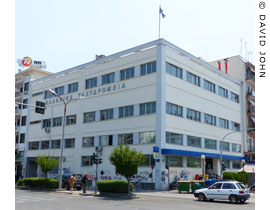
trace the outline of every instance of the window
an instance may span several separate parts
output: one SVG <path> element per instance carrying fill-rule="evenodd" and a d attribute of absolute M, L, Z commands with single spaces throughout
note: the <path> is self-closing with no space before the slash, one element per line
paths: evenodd
<path fill-rule="evenodd" d="M 217 183 L 213 185 L 212 185 L 210 189 L 221 189 L 222 183 Z"/>
<path fill-rule="evenodd" d="M 20 143 L 24 143 L 25 141 L 25 133 L 21 133 L 20 136 Z"/>
<path fill-rule="evenodd" d="M 94 164 L 91 162 L 91 156 L 82 156 L 81 159 L 81 165 L 84 166 L 89 166 Z"/>
<path fill-rule="evenodd" d="M 166 105 L 166 113 L 169 114 L 177 116 L 182 117 L 183 107 L 181 106 L 175 105 L 167 102 Z"/>
<path fill-rule="evenodd" d="M 224 160 L 222 161 L 225 165 L 227 169 L 231 168 L 230 165 L 230 160 L 226 159 L 222 159 Z"/>
<path fill-rule="evenodd" d="M 189 73 L 191 72 L 186 72 L 186 80 L 191 83 L 197 86 L 200 86 L 200 77 L 195 75 L 196 74 Z"/>
<path fill-rule="evenodd" d="M 139 135 L 139 140 L 140 144 L 148 144 L 155 143 L 156 137 L 156 135 L 154 131 L 152 132 L 141 132 Z"/>
<path fill-rule="evenodd" d="M 29 142 L 29 150 L 38 150 L 39 148 L 39 141 L 34 141 L 36 142 Z"/>
<path fill-rule="evenodd" d="M 118 142 L 119 146 L 121 144 L 133 144 L 133 133 L 129 133 L 131 134 L 119 134 L 118 137 Z"/>
<path fill-rule="evenodd" d="M 153 155 L 146 155 L 148 154 L 144 155 L 144 162 L 139 166 L 142 167 L 151 167 L 152 165 L 155 166 L 155 160 L 153 159 Z"/>
<path fill-rule="evenodd" d="M 227 142 L 220 142 L 220 144 L 223 152 L 224 151 L 229 151 L 229 143 Z"/>
<path fill-rule="evenodd" d="M 47 141 L 41 141 L 41 149 L 49 149 L 49 140 L 45 140 Z"/>
<path fill-rule="evenodd" d="M 215 84 L 210 82 L 206 80 L 204 80 L 204 89 L 205 89 L 211 92 L 215 93 L 216 92 L 215 89 Z"/>
<path fill-rule="evenodd" d="M 142 115 L 156 113 L 156 102 L 148 102 L 150 103 L 146 103 L 140 104 L 140 115 Z"/>
<path fill-rule="evenodd" d="M 16 135 L 15 139 L 15 143 L 18 144 L 19 142 L 19 135 Z"/>
<path fill-rule="evenodd" d="M 103 135 L 105 136 L 101 136 L 99 137 L 100 141 L 100 146 L 108 146 L 112 145 L 113 137 L 113 135 Z"/>
<path fill-rule="evenodd" d="M 235 122 L 231 122 L 232 130 L 235 131 L 240 131 L 240 124 Z"/>
<path fill-rule="evenodd" d="M 187 167 L 198 168 L 202 167 L 201 166 L 201 159 L 196 157 L 187 157 Z"/>
<path fill-rule="evenodd" d="M 187 145 L 189 146 L 201 148 L 201 138 L 200 137 L 190 136 L 188 134 L 187 139 Z"/>
<path fill-rule="evenodd" d="M 101 110 L 100 113 L 100 120 L 106 120 L 113 119 L 113 109 L 108 109 L 106 110 Z"/>
<path fill-rule="evenodd" d="M 29 82 L 26 82 L 24 85 L 24 92 L 30 91 L 29 90 Z"/>
<path fill-rule="evenodd" d="M 85 85 L 85 89 L 92 88 L 97 86 L 97 77 L 93 77 L 95 78 L 88 79 L 86 80 Z"/>
<path fill-rule="evenodd" d="M 171 64 L 166 62 L 166 72 L 174 76 L 182 79 L 182 68 L 180 68 Z"/>
<path fill-rule="evenodd" d="M 181 145 L 183 145 L 183 135 L 181 134 L 169 132 L 166 132 L 166 143 Z"/>
<path fill-rule="evenodd" d="M 208 124 L 216 126 L 216 117 L 212 115 L 206 114 L 204 114 L 204 122 Z"/>
<path fill-rule="evenodd" d="M 83 137 L 82 140 L 82 147 L 94 147 L 94 137 Z"/>
<path fill-rule="evenodd" d="M 51 119 L 44 119 L 42 122 L 42 128 L 46 128 L 51 127 Z"/>
<path fill-rule="evenodd" d="M 169 167 L 183 167 L 183 160 L 182 156 L 166 156 L 166 158 L 169 163 Z"/>
<path fill-rule="evenodd" d="M 239 103 L 239 96 L 236 94 L 232 92 L 231 92 L 230 96 L 231 94 L 231 98 L 230 99 L 235 102 Z"/>
<path fill-rule="evenodd" d="M 201 112 L 197 111 L 187 108 L 187 118 L 195 121 L 199 121 L 200 123 L 200 113 Z"/>
<path fill-rule="evenodd" d="M 120 80 L 123 81 L 121 80 L 126 80 L 134 77 L 134 67 L 130 68 L 123 70 L 120 71 Z"/>
<path fill-rule="evenodd" d="M 105 74 L 107 75 L 102 75 L 102 85 L 109 84 L 115 82 L 115 73 L 113 72 L 114 73 Z"/>
<path fill-rule="evenodd" d="M 232 168 L 235 169 L 240 169 L 241 167 L 241 161 L 239 160 L 233 160 L 232 163 Z"/>
<path fill-rule="evenodd" d="M 241 145 L 240 144 L 236 144 L 232 143 L 232 152 L 239 152 L 240 154 L 241 150 Z"/>
<path fill-rule="evenodd" d="M 76 124 L 76 115 L 69 115 L 71 116 L 67 116 L 66 119 L 66 125 L 69 125 Z"/>
<path fill-rule="evenodd" d="M 60 148 L 60 146 L 61 140 L 52 140 L 51 143 L 51 149 L 56 149 Z"/>
<path fill-rule="evenodd" d="M 23 102 L 23 104 L 28 104 L 28 99 L 24 99 Z M 27 105 L 23 105 L 23 109 L 26 109 L 27 107 Z"/>
<path fill-rule="evenodd" d="M 62 126 L 62 117 L 56 117 L 58 118 L 53 118 L 53 127 L 60 126 Z"/>
<path fill-rule="evenodd" d="M 32 94 L 32 97 L 39 96 L 37 95 L 42 95 L 43 94 L 42 90 L 41 92 L 39 92 Z"/>
<path fill-rule="evenodd" d="M 84 113 L 84 123 L 90 122 L 94 122 L 95 120 L 95 112 L 86 112 L 88 113 Z"/>
<path fill-rule="evenodd" d="M 229 121 L 225 119 L 221 118 L 219 118 L 219 127 L 220 127 L 224 128 L 229 129 Z"/>
<path fill-rule="evenodd" d="M 26 116 L 22 116 L 21 121 L 21 126 L 25 126 L 26 124 Z"/>
<path fill-rule="evenodd" d="M 44 99 L 52 98 L 53 96 L 53 95 L 50 91 L 46 90 L 44 93 Z"/>
<path fill-rule="evenodd" d="M 132 116 L 133 116 L 134 110 L 134 106 L 132 105 L 130 106 L 120 107 L 119 110 L 119 118 L 127 117 Z"/>
<path fill-rule="evenodd" d="M 33 124 L 37 124 L 41 123 L 41 120 L 36 120 L 38 121 L 31 121 L 30 124 L 32 125 Z"/>
<path fill-rule="evenodd" d="M 206 137 L 205 142 L 205 148 L 210 149 L 212 149 L 216 150 L 217 148 L 217 141 L 216 140 L 208 139 Z"/>
<path fill-rule="evenodd" d="M 70 139 L 65 139 L 65 148 L 74 148 L 75 146 L 75 138 L 68 138 Z"/>
<path fill-rule="evenodd" d="M 139 67 L 141 67 L 141 76 L 143 75 L 150 74 L 154 72 L 156 72 L 156 61 L 152 62 L 149 63 L 143 64 Z"/>
<path fill-rule="evenodd" d="M 218 87 L 218 94 L 223 97 L 228 98 L 228 90 L 221 87 Z"/>
<path fill-rule="evenodd" d="M 78 82 L 70 84 L 68 86 L 68 93 L 72 93 L 78 91 Z"/>
<path fill-rule="evenodd" d="M 60 86 L 62 87 L 58 87 L 54 89 L 55 93 L 58 95 L 63 95 L 64 93 L 64 86 Z"/>

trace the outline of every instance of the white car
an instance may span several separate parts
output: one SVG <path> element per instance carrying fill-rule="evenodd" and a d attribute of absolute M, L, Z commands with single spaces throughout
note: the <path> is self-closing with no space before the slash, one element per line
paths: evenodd
<path fill-rule="evenodd" d="M 194 192 L 194 196 L 198 198 L 199 201 L 209 200 L 211 201 L 215 199 L 220 200 L 228 200 L 232 203 L 236 203 L 239 201 L 243 204 L 250 196 L 249 190 L 246 188 L 244 184 L 237 181 L 219 181 L 207 188 L 199 189 Z"/>

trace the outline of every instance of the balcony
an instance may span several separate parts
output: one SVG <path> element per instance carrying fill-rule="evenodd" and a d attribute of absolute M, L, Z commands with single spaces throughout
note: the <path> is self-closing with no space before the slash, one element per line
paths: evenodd
<path fill-rule="evenodd" d="M 246 94 L 247 98 L 251 98 L 251 99 L 255 100 L 255 93 L 256 92 L 252 91 L 248 90 L 250 91 L 246 91 Z"/>

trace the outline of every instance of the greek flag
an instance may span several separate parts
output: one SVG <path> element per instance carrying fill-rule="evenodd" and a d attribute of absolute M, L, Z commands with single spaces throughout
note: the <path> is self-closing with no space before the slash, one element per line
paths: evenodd
<path fill-rule="evenodd" d="M 162 18 L 165 18 L 165 14 L 164 14 L 162 9 L 161 8 L 160 6 L 159 12 L 162 16 Z"/>

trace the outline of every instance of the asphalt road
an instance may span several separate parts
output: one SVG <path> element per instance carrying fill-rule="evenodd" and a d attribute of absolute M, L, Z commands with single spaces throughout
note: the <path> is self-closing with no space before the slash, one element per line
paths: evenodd
<path fill-rule="evenodd" d="M 205 202 L 200 202 L 191 196 L 187 195 L 176 194 L 172 196 L 170 196 L 165 193 L 150 194 L 144 193 L 139 194 L 139 198 L 130 200 L 115 198 L 109 198 L 94 196 L 84 196 L 77 193 L 72 194 L 60 192 L 48 192 L 24 190 L 16 190 L 15 205 L 16 203 L 16 210 L 84 210 L 88 209 L 95 210 L 155 210 L 159 209 L 164 210 L 172 210 L 176 209 L 187 210 L 223 210 L 227 209 L 234 210 L 234 209 L 241 210 L 255 210 L 255 203 L 251 200 L 244 204 L 231 204 L 228 202 L 223 201 Z"/>

